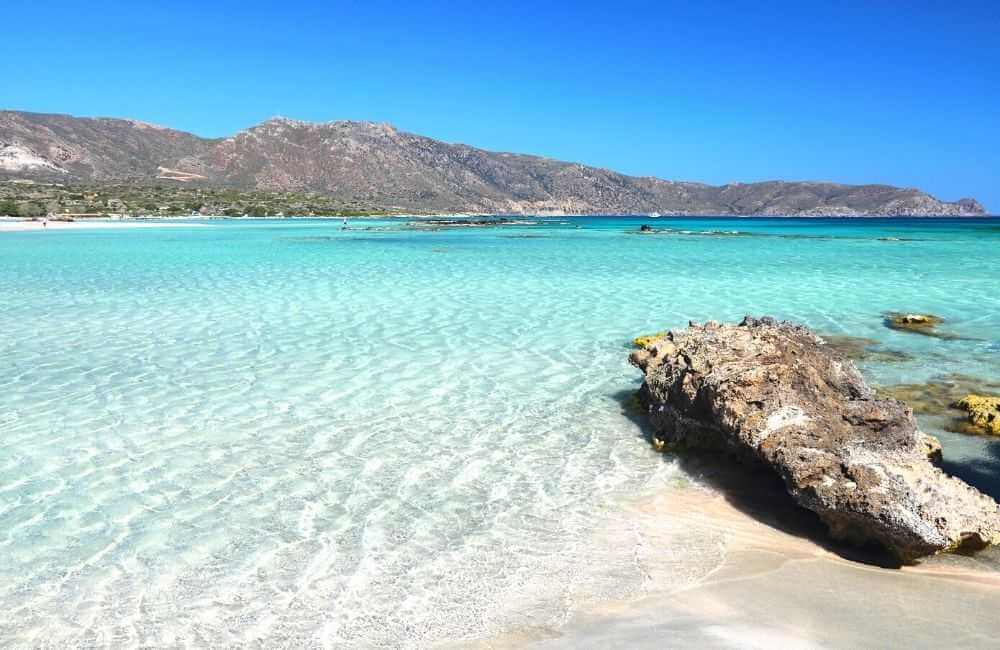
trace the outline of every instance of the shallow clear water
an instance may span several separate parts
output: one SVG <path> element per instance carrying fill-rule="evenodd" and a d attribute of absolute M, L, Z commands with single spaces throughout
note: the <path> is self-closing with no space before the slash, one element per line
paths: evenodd
<path fill-rule="evenodd" d="M 674 461 L 651 451 L 627 406 L 639 374 L 627 365 L 628 341 L 635 335 L 706 319 L 735 320 L 747 313 L 799 320 L 821 332 L 869 337 L 914 356 L 909 362 L 860 364 L 874 383 L 919 382 L 952 372 L 1000 382 L 1000 221 L 882 220 L 610 219 L 582 218 L 492 228 L 413 231 L 399 222 L 355 221 L 343 232 L 338 221 L 215 222 L 179 228 L 0 234 L 0 612 L 0 643 L 153 644 L 267 641 L 394 645 L 485 637 L 516 626 L 558 625 L 580 601 L 642 594 L 645 579 L 625 545 L 601 532 L 625 500 L 687 479 Z M 1000 463 L 997 442 L 942 432 L 926 418 L 923 424 L 943 438 L 947 459 L 996 495 Z M 890 310 L 936 312 L 962 340 L 943 340 L 887 330 L 880 314 Z M 694 541 L 680 552 L 695 567 L 715 551 Z M 642 222 L 664 232 L 635 234 Z"/>

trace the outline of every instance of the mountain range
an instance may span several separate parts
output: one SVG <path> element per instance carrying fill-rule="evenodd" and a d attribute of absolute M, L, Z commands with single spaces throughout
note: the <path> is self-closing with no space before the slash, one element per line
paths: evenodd
<path fill-rule="evenodd" d="M 349 121 L 310 123 L 276 117 L 226 138 L 211 139 L 134 120 L 0 111 L 0 179 L 21 179 L 82 184 L 121 183 L 198 185 L 262 191 L 304 191 L 401 210 L 503 214 L 629 214 L 858 216 L 977 216 L 985 212 L 975 198 L 946 203 L 922 191 L 883 185 L 846 185 L 833 183 L 777 181 L 712 185 L 624 175 L 613 171 L 536 156 L 488 151 L 462 144 L 452 144 L 398 130 L 389 124 Z"/>

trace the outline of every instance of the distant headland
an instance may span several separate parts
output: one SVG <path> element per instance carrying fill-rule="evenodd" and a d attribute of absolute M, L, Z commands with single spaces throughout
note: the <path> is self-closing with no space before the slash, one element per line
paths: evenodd
<path fill-rule="evenodd" d="M 983 216 L 986 210 L 973 198 L 946 203 L 922 191 L 889 186 L 777 181 L 712 185 L 622 175 L 613 171 L 528 155 L 494 152 L 403 132 L 387 124 L 347 121 L 311 123 L 275 118 L 224 139 L 210 139 L 133 120 L 0 111 L 0 207 L 27 217 L 53 210 L 46 200 L 63 206 L 72 194 L 73 210 L 108 212 L 183 213 L 226 210 L 235 213 L 343 214 L 446 213 L 563 215 L 822 216 Z M 53 189 L 31 191 L 31 182 Z"/>

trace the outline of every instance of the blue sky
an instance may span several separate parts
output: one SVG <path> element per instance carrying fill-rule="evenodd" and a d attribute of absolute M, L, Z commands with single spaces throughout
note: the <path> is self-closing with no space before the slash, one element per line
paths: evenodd
<path fill-rule="evenodd" d="M 529 3 L 252 1 L 80 2 L 5 0 L 0 11 L 5 26 L 0 42 L 0 108 L 137 118 L 209 136 L 227 135 L 277 114 L 304 120 L 364 119 L 390 122 L 403 129 L 454 142 L 578 161 L 634 174 L 718 183 L 782 178 L 884 183 L 920 187 L 948 201 L 975 195 L 993 212 L 1000 212 L 1000 2 L 740 2 L 535 2 Z"/>

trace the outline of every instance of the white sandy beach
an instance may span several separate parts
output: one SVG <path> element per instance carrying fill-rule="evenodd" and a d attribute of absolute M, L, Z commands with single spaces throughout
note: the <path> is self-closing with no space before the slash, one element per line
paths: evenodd
<path fill-rule="evenodd" d="M 5 219 L 0 219 L 0 233 L 7 232 L 49 231 L 103 229 L 159 228 L 168 227 L 200 227 L 206 224 L 166 222 L 96 219 L 92 219 L 69 222 L 49 220 L 46 224 L 40 221 Z"/>
<path fill-rule="evenodd" d="M 955 647 L 984 647 L 1000 635 L 994 607 L 1000 600 L 1000 573 L 976 559 L 951 556 L 934 557 L 921 565 L 900 569 L 884 568 L 846 559 L 793 530 L 789 532 L 745 512 L 722 495 L 710 491 L 670 489 L 651 499 L 636 502 L 628 511 L 636 547 L 635 559 L 648 577 L 644 597 L 607 601 L 569 612 L 565 626 L 530 628 L 475 644 L 479 647 L 607 648 L 716 647 L 772 648 L 869 647 L 930 647 L 929 640 Z M 679 547 L 694 541 L 717 545 L 718 555 L 711 564 L 687 567 L 691 581 L 678 587 L 677 576 L 684 573 L 684 555 Z"/>

